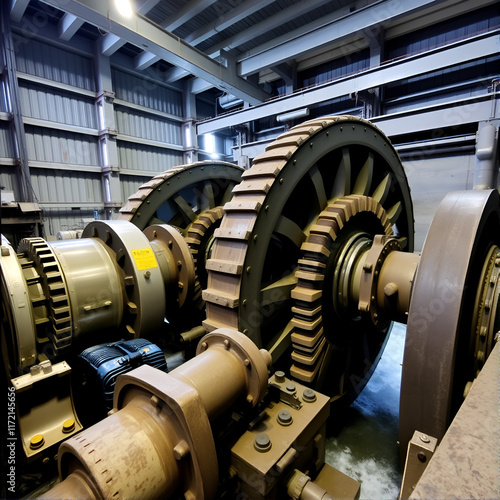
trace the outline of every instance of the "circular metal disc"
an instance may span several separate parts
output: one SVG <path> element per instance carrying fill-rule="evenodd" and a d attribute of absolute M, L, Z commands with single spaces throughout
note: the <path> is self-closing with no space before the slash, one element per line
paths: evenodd
<path fill-rule="evenodd" d="M 438 208 L 426 238 L 414 283 L 409 314 L 402 375 L 400 410 L 400 442 L 402 458 L 406 455 L 406 447 L 415 429 L 441 439 L 463 400 L 463 391 L 467 381 L 475 379 L 474 360 L 475 329 L 473 325 L 475 298 L 484 262 L 492 245 L 498 245 L 500 238 L 500 200 L 498 191 L 461 191 L 448 194 Z"/>

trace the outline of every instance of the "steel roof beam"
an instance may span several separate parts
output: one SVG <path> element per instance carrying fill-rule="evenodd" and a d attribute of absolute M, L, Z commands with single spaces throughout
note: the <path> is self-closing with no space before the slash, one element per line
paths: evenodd
<path fill-rule="evenodd" d="M 198 124 L 198 134 L 204 134 L 209 133 L 259 119 L 328 101 L 336 97 L 345 96 L 353 92 L 366 90 L 414 76 L 457 65 L 464 62 L 497 54 L 500 50 L 500 35 L 496 33 L 480 36 L 444 47 L 439 48 L 379 67 L 367 70 L 352 76 L 339 79 L 332 82 L 284 97 L 273 100 L 256 107 L 245 109 L 203 122 Z"/>
<path fill-rule="evenodd" d="M 15 22 L 20 22 L 28 5 L 30 0 L 11 0 L 10 15 L 11 19 Z"/>
<path fill-rule="evenodd" d="M 300 36 L 293 33 L 288 33 L 284 42 L 279 44 L 274 43 L 271 48 L 256 48 L 252 50 L 253 55 L 239 61 L 239 73 L 244 76 L 256 73 L 263 69 L 297 57 L 332 43 L 332 40 L 340 40 L 358 32 L 363 32 L 381 26 L 388 21 L 418 10 L 431 4 L 438 3 L 443 0 L 415 0 L 411 2 L 395 2 L 391 0 L 382 0 L 334 20 L 328 24 Z M 244 39 L 248 37 L 249 33 L 242 32 L 238 37 Z"/>
<path fill-rule="evenodd" d="M 120 14 L 113 3 L 106 3 L 101 0 L 41 0 L 45 3 L 64 11 L 72 14 L 101 29 L 108 31 L 134 45 L 138 47 L 147 47 L 149 52 L 172 64 L 183 68 L 192 74 L 205 80 L 214 86 L 235 95 L 252 104 L 257 104 L 268 98 L 268 94 L 237 75 L 235 65 L 224 66 L 216 62 L 171 33 L 163 30 L 138 14 L 128 19 Z"/>
<path fill-rule="evenodd" d="M 112 33 L 108 33 L 99 40 L 99 44 L 100 50 L 102 55 L 109 57 L 122 47 L 127 42 Z M 137 13 L 143 15 L 150 11 L 150 10 L 160 2 L 160 0 L 145 0 L 137 9 Z"/>
<path fill-rule="evenodd" d="M 228 39 L 204 51 L 213 58 L 222 50 L 234 48 L 271 30 L 287 21 L 295 19 L 311 9 L 319 7 L 331 0 L 315 0 L 288 8 L 276 15 L 268 17 L 264 22 L 245 30 L 239 35 Z M 273 2 L 269 0 L 263 0 L 256 2 L 250 0 L 233 9 L 225 16 L 204 27 L 186 38 L 186 41 L 194 45 L 199 44 L 217 33 L 227 28 Z M 167 81 L 174 82 L 188 75 L 188 73 L 180 68 L 172 68 L 166 75 Z"/>
<path fill-rule="evenodd" d="M 59 37 L 63 40 L 69 41 L 76 33 L 80 27 L 84 24 L 84 21 L 71 14 L 65 13 L 61 19 L 58 24 L 58 29 Z"/>
<path fill-rule="evenodd" d="M 197 0 L 186 3 L 183 9 L 179 11 L 173 16 L 159 24 L 165 29 L 172 32 L 176 29 L 213 4 L 217 0 Z M 159 60 L 160 59 L 154 57 L 150 52 L 144 51 L 136 57 L 137 63 L 137 69 L 145 69 Z"/>

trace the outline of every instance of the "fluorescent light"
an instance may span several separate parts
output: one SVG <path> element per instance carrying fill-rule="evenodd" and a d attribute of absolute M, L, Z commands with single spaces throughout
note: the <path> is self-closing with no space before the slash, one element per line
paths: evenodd
<path fill-rule="evenodd" d="M 277 116 L 276 115 L 276 120 L 281 123 L 289 121 L 296 119 L 303 118 L 309 115 L 309 108 L 304 108 L 286 113 L 281 114 Z"/>
<path fill-rule="evenodd" d="M 122 15 L 126 17 L 130 17 L 133 15 L 134 11 L 131 4 L 130 0 L 113 0 L 115 1 L 115 5 L 118 10 L 118 12 Z"/>

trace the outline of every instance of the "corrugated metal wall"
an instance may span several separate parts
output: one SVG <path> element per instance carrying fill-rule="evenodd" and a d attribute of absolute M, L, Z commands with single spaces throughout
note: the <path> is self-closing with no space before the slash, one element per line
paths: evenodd
<path fill-rule="evenodd" d="M 147 176 L 134 175 L 134 171 L 146 173 L 151 176 L 183 163 L 182 115 L 183 117 L 182 93 L 148 77 L 141 77 L 113 67 L 112 72 L 113 88 L 117 101 L 115 105 L 115 120 L 118 133 L 117 141 L 120 170 L 120 178 L 123 201 L 127 200 L 129 196 L 137 191 L 140 185 L 147 181 Z"/>
<path fill-rule="evenodd" d="M 116 98 L 141 106 L 166 113 L 176 116 L 182 117 L 182 96 L 180 92 L 169 88 L 159 81 L 155 81 L 150 78 L 136 76 L 114 67 L 112 73 L 114 91 Z"/>
<path fill-rule="evenodd" d="M 180 121 L 178 122 L 150 114 L 143 113 L 121 106 L 116 106 L 115 109 L 116 122 L 119 133 L 126 135 L 149 140 L 182 146 L 181 129 Z"/>
<path fill-rule="evenodd" d="M 65 208 L 70 205 L 76 208 L 87 205 L 92 205 L 92 208 L 102 208 L 103 199 L 101 179 L 99 174 L 93 174 L 88 172 L 74 171 L 63 171 L 52 169 L 35 168 L 31 172 L 31 178 L 33 187 L 37 193 L 40 203 L 51 206 L 56 206 L 60 204 Z"/>
<path fill-rule="evenodd" d="M 42 213 L 42 219 L 44 223 L 45 233 L 52 235 L 56 235 L 60 231 L 83 229 L 87 223 L 95 219 L 95 214 L 93 209 L 82 209 L 78 208 L 70 209 L 57 209 L 45 208 Z M 101 209 L 98 213 L 98 218 L 102 218 L 103 214 Z"/>
<path fill-rule="evenodd" d="M 59 91 L 51 87 L 46 87 L 25 81 L 21 81 L 19 87 L 22 111 L 23 116 L 44 120 L 95 129 L 98 127 L 96 113 L 95 100 L 83 96 L 68 92 Z"/>
<path fill-rule="evenodd" d="M 5 121 L 0 121 L 0 158 L 13 158 L 15 154 L 14 143 L 13 145 L 12 135 L 9 126 L 9 122 Z"/>
<path fill-rule="evenodd" d="M 27 36 L 19 31 L 15 33 L 15 55 L 22 115 L 24 120 L 27 152 L 31 175 L 32 188 L 42 208 L 48 238 L 54 238 L 59 230 L 81 228 L 85 219 L 94 218 L 94 211 L 104 217 L 105 202 L 101 167 L 105 161 L 100 145 L 99 131 L 103 126 L 99 119 L 96 92 L 100 75 L 96 75 L 93 53 L 97 48 L 83 39 L 67 42 L 67 48 Z M 153 175 L 183 163 L 183 139 L 182 135 L 183 99 L 182 92 L 163 83 L 117 66 L 111 66 L 112 89 L 116 101 L 111 107 L 118 134 L 116 142 L 121 186 L 121 200 L 114 200 L 122 203 Z M 18 196 L 16 171 L 12 160 L 16 155 L 8 120 L 0 121 L 0 159 L 5 158 L 0 169 L 0 182 L 5 189 L 15 191 Z M 0 111 L 8 111 L 8 96 L 3 86 L 0 90 Z"/>
<path fill-rule="evenodd" d="M 161 148 L 150 146 L 119 141 L 118 145 L 120 169 L 125 170 L 147 172 L 160 172 L 181 164 L 183 160 L 183 154 L 179 151 L 169 151 Z"/>
<path fill-rule="evenodd" d="M 93 67 L 93 63 L 90 57 L 85 57 L 70 50 L 66 50 L 49 44 L 34 38 L 29 38 L 18 35 L 16 38 L 16 62 L 18 72 L 26 73 L 53 81 L 88 90 L 96 91 Z"/>
<path fill-rule="evenodd" d="M 58 130 L 54 130 L 42 127 L 28 126 L 26 126 L 26 135 L 28 150 L 28 156 L 31 161 L 88 166 L 97 166 L 100 164 L 98 150 L 97 137 Z"/>

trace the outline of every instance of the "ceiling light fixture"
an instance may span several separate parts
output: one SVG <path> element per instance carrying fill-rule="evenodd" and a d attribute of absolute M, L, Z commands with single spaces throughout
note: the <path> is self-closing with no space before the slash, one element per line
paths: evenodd
<path fill-rule="evenodd" d="M 130 0 L 114 0 L 116 8 L 120 14 L 126 17 L 130 17 L 133 15 L 134 11 L 131 3 Z"/>

